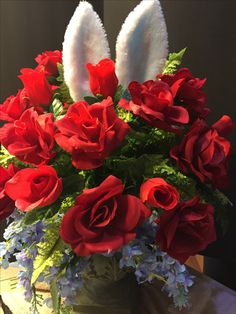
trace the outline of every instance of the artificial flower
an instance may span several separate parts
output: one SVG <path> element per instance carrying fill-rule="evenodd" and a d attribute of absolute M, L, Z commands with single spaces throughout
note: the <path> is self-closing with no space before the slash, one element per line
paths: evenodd
<path fill-rule="evenodd" d="M 56 51 L 46 51 L 36 57 L 35 60 L 38 64 L 38 65 L 36 69 L 44 72 L 46 76 L 57 76 L 58 74 L 58 70 L 57 65 L 58 63 L 62 63 L 62 52 L 58 50 L 54 50 Z"/>
<path fill-rule="evenodd" d="M 76 200 L 75 205 L 68 210 L 64 216 L 62 221 L 60 233 L 63 240 L 71 245 L 73 250 L 77 255 L 86 256 L 96 253 L 104 253 L 119 249 L 121 247 L 136 237 L 136 229 L 141 224 L 150 216 L 151 212 L 137 197 L 127 194 L 123 194 L 124 186 L 121 180 L 113 176 L 109 176 L 98 186 L 94 188 L 85 190 Z"/>
<path fill-rule="evenodd" d="M 171 87 L 177 82 L 179 81 L 180 83 L 175 96 L 175 102 L 181 106 L 185 106 L 189 113 L 192 122 L 198 118 L 204 118 L 210 113 L 210 109 L 206 107 L 206 95 L 202 89 L 207 79 L 202 79 L 193 77 L 193 76 L 188 68 L 181 68 L 174 74 L 163 74 L 156 76 L 162 81 L 166 83 Z"/>
<path fill-rule="evenodd" d="M 21 69 L 21 74 L 19 77 L 23 83 L 28 96 L 30 100 L 35 106 L 40 105 L 45 106 L 49 106 L 52 100 L 53 92 L 57 87 L 49 84 L 46 77 L 45 73 L 37 69 L 23 68 L 25 69 Z"/>
<path fill-rule="evenodd" d="M 218 188 L 223 188 L 227 186 L 229 181 L 228 176 L 228 165 L 231 149 L 231 144 L 225 137 L 233 128 L 233 122 L 229 116 L 224 116 L 210 127 L 206 123 L 204 120 L 197 120 L 192 126 L 180 143 L 172 148 L 170 153 L 171 157 L 175 159 L 180 169 L 186 173 L 193 173 L 203 182 L 207 180 L 211 181 L 214 186 Z"/>
<path fill-rule="evenodd" d="M 216 240 L 216 235 L 214 221 L 214 209 L 211 204 L 202 203 L 198 197 L 194 197 L 194 198 L 185 202 L 181 202 L 176 208 L 170 211 L 165 211 L 157 221 L 159 225 L 156 238 L 161 250 L 168 253 L 172 257 L 183 263 L 191 256 L 197 254 L 205 249 L 208 245 Z"/>
<path fill-rule="evenodd" d="M 100 94 L 106 97 L 110 96 L 113 97 L 116 91 L 118 84 L 118 79 L 115 72 L 115 64 L 113 60 L 107 58 L 102 60 L 97 64 L 93 65 L 89 63 L 87 65 L 87 69 L 89 73 L 89 78 L 90 88 L 92 92 L 95 96 L 98 94 Z"/>
<path fill-rule="evenodd" d="M 55 152 L 53 151 L 54 141 L 54 129 L 53 116 L 51 113 L 39 115 L 33 108 L 29 108 L 21 115 L 20 119 L 5 124 L 0 130 L 0 141 L 3 146 L 9 151 L 9 153 L 15 156 L 22 161 L 28 163 L 35 165 L 46 163 L 53 157 L 55 156 Z"/>
<path fill-rule="evenodd" d="M 62 179 L 57 177 L 57 173 L 53 167 L 49 166 L 42 166 L 37 168 L 29 168 L 23 169 L 17 172 L 5 185 L 5 192 L 9 197 L 15 201 L 15 206 L 19 209 L 26 212 L 38 207 L 49 205 L 55 202 L 60 195 L 62 191 Z"/>
<path fill-rule="evenodd" d="M 131 111 L 136 115 L 147 121 L 147 123 L 155 127 L 168 131 L 174 132 L 178 132 L 179 130 L 178 126 L 184 125 L 189 122 L 189 118 L 188 111 L 184 107 L 180 106 L 176 106 L 174 102 L 174 98 L 178 89 L 180 82 L 177 81 L 175 84 L 170 87 L 168 84 L 158 80 L 156 81 L 150 80 L 143 83 L 142 84 L 134 81 L 129 84 L 128 89 L 131 95 L 131 100 L 120 99 L 119 106 L 129 111 Z"/>
<path fill-rule="evenodd" d="M 177 190 L 171 185 L 167 183 L 164 179 L 160 178 L 151 178 L 146 181 L 141 185 L 140 190 L 140 200 L 141 198 L 142 202 L 146 202 L 149 205 L 156 208 L 161 208 L 165 210 L 170 210 L 174 208 L 177 204 L 180 198 L 180 196 Z"/>
<path fill-rule="evenodd" d="M 58 129 L 55 136 L 58 145 L 71 154 L 72 154 L 72 162 L 75 167 L 79 169 L 93 169 L 101 166 L 105 158 L 108 157 L 112 150 L 118 146 L 123 140 L 130 129 L 127 123 L 126 123 L 118 117 L 113 107 L 111 96 L 99 103 L 89 105 L 84 101 L 77 102 L 70 106 L 65 116 L 55 123 Z"/>

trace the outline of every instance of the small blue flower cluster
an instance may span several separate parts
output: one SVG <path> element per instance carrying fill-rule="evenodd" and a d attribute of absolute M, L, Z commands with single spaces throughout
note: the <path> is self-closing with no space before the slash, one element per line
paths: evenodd
<path fill-rule="evenodd" d="M 157 249 L 157 255 L 159 259 L 157 267 L 157 273 L 162 276 L 166 279 L 166 281 L 162 289 L 167 292 L 169 296 L 173 298 L 174 303 L 176 307 L 180 308 L 180 309 L 184 307 L 189 306 L 188 297 L 189 288 L 193 285 L 194 276 L 190 275 L 185 266 L 181 264 L 177 261 L 169 256 L 165 253 Z"/>
<path fill-rule="evenodd" d="M 82 275 L 86 267 L 88 262 L 88 258 L 83 257 L 85 258 L 76 259 L 78 260 L 74 263 L 69 265 L 66 270 L 65 274 L 59 277 L 57 281 L 58 287 L 61 297 L 65 298 L 64 302 L 66 305 L 75 303 L 78 290 L 82 287 L 83 283 Z"/>
<path fill-rule="evenodd" d="M 141 227 L 146 229 L 142 230 L 142 234 L 149 235 L 144 239 L 140 236 L 130 244 L 123 247 L 121 251 L 122 256 L 120 260 L 120 268 L 129 267 L 134 267 L 136 278 L 139 283 L 151 282 L 155 279 L 160 279 L 163 283 L 163 290 L 167 292 L 169 296 L 173 298 L 175 306 L 180 309 L 189 305 L 188 300 L 188 290 L 193 284 L 193 279 L 194 277 L 189 274 L 185 266 L 180 264 L 179 262 L 169 256 L 154 245 L 154 236 L 156 232 L 156 225 L 152 223 L 147 222 Z"/>
<path fill-rule="evenodd" d="M 6 229 L 4 233 L 4 237 L 7 242 L 0 242 L 0 259 L 1 257 L 0 265 L 4 268 L 9 268 L 9 260 L 11 256 L 15 256 L 19 266 L 25 270 L 20 270 L 18 274 L 18 287 L 22 286 L 25 290 L 24 294 L 27 301 L 31 301 L 32 295 L 31 278 L 33 270 L 33 261 L 37 254 L 37 248 L 36 244 L 43 240 L 44 232 L 43 233 L 44 225 L 42 222 L 37 222 L 36 224 L 30 225 L 26 228 L 23 228 L 19 225 L 22 218 L 22 214 L 16 210 L 11 216 L 14 220 Z"/>

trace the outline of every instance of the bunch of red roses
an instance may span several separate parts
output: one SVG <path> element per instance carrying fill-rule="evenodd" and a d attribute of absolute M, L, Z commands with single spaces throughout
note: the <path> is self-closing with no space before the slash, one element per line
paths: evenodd
<path fill-rule="evenodd" d="M 125 94 L 129 97 L 121 96 L 117 101 L 118 81 L 113 60 L 104 59 L 96 65 L 88 64 L 87 68 L 89 75 L 91 92 L 95 95 L 91 104 L 86 99 L 67 105 L 60 97 L 61 80 L 57 80 L 58 74 L 58 67 L 62 62 L 61 51 L 47 51 L 35 59 L 38 64 L 35 69 L 22 69 L 20 77 L 24 86 L 15 96 L 10 96 L 0 107 L 0 120 L 5 123 L 0 129 L 0 143 L 7 151 L 13 161 L 6 167 L 0 166 L 0 220 L 11 214 L 15 207 L 24 212 L 45 208 L 45 212 L 51 205 L 69 194 L 65 187 L 71 172 L 74 176 L 78 174 L 85 178 L 82 189 L 75 191 L 75 204 L 66 211 L 61 223 L 60 234 L 62 239 L 69 244 L 77 255 L 84 256 L 118 250 L 124 245 L 136 238 L 138 227 L 150 218 L 157 226 L 156 242 L 162 250 L 183 263 L 190 256 L 199 252 L 216 239 L 214 223 L 214 207 L 202 198 L 200 192 L 187 199 L 179 189 L 165 176 L 156 176 L 154 171 L 150 176 L 140 173 L 141 181 L 136 181 L 137 189 L 128 188 L 121 172 L 117 178 L 111 168 L 108 172 L 105 166 L 106 159 L 116 155 L 124 161 L 127 157 L 121 153 L 122 146 L 127 145 L 127 138 L 132 139 L 135 129 L 141 132 L 152 129 L 163 131 L 163 136 L 169 132 L 175 134 L 175 144 L 169 147 L 169 155 L 163 156 L 163 160 L 168 159 L 173 169 L 177 166 L 183 173 L 193 178 L 200 185 L 211 185 L 213 189 L 226 187 L 228 183 L 228 164 L 231 146 L 229 140 L 225 138 L 234 127 L 230 117 L 224 116 L 210 127 L 205 120 L 210 111 L 206 105 L 206 96 L 202 89 L 205 80 L 194 78 L 188 69 L 182 68 L 174 74 L 158 74 L 156 79 L 143 82 L 131 82 Z M 61 163 L 63 170 L 56 168 L 61 155 L 71 157 L 71 165 Z M 119 114 L 121 110 L 132 113 L 133 120 L 125 122 Z M 56 115 L 53 110 L 55 100 L 60 103 L 60 115 Z M 88 174 L 95 179 L 88 183 Z"/>

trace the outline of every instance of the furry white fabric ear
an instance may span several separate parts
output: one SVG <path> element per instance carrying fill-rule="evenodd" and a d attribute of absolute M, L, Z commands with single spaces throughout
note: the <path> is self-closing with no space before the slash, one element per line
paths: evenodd
<path fill-rule="evenodd" d="M 89 84 L 88 73 L 86 67 L 86 63 L 97 63 L 101 60 L 110 56 L 110 51 L 104 28 L 100 19 L 96 12 L 93 9 L 92 5 L 85 1 L 81 1 L 74 13 L 67 27 L 65 34 L 63 46 L 63 60 L 65 81 L 69 89 L 72 99 L 75 101 L 81 100 L 82 97 L 86 95 L 91 95 Z"/>
<path fill-rule="evenodd" d="M 137 81 L 142 82 L 150 79 L 154 79 L 157 73 L 161 71 L 165 63 L 168 52 L 168 36 L 165 21 L 159 0 L 142 0 L 128 16 L 125 21 L 118 36 L 116 46 L 116 72 L 120 82 L 125 88 L 132 81 Z"/>

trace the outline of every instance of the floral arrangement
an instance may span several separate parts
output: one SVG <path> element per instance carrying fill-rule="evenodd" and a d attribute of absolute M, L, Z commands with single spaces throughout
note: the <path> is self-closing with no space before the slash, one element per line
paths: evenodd
<path fill-rule="evenodd" d="M 225 115 L 212 125 L 207 125 L 206 118 L 210 113 L 203 88 L 206 79 L 195 78 L 188 68 L 178 68 L 186 49 L 168 55 L 167 33 L 162 12 L 158 0 L 142 1 L 128 17 L 122 28 L 117 40 L 117 56 L 116 63 L 109 58 L 109 50 L 104 30 L 97 15 L 86 1 L 80 3 L 66 31 L 63 51 L 46 51 L 35 58 L 37 65 L 34 69 L 22 69 L 19 77 L 24 87 L 14 96 L 8 97 L 0 106 L 0 144 L 0 220 L 8 217 L 8 225 L 4 234 L 5 242 L 0 243 L 0 260 L 3 268 L 9 267 L 9 259 L 13 254 L 21 267 L 18 285 L 25 287 L 25 298 L 32 303 L 33 312 L 42 301 L 35 288 L 36 283 L 43 281 L 50 285 L 52 298 L 45 301 L 57 313 L 68 313 L 78 291 L 83 285 L 84 276 L 92 257 L 100 255 L 117 262 L 119 268 L 135 274 L 138 283 L 143 283 L 158 279 L 163 282 L 163 288 L 173 299 L 175 305 L 180 308 L 188 306 L 188 291 L 194 281 L 184 265 L 188 257 L 202 251 L 212 242 L 216 240 L 215 221 L 225 227 L 225 208 L 231 203 L 221 190 L 228 185 L 228 164 L 231 146 L 227 137 L 234 127 L 230 117 Z"/>

